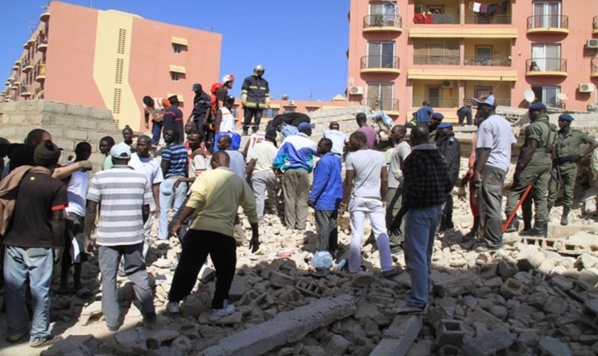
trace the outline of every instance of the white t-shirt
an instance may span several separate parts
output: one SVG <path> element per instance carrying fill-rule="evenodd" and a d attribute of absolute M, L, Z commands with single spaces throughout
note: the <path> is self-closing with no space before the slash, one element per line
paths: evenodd
<path fill-rule="evenodd" d="M 404 141 L 395 146 L 392 152 L 391 158 L 388 170 L 388 188 L 398 188 L 400 185 L 400 178 L 402 181 L 402 164 L 410 153 L 412 149 L 410 145 L 405 141 Z"/>
<path fill-rule="evenodd" d="M 245 159 L 241 153 L 235 150 L 226 150 L 226 153 L 228 153 L 230 160 L 229 165 L 229 169 L 242 179 L 244 179 L 245 173 Z"/>
<path fill-rule="evenodd" d="M 234 131 L 235 127 L 235 118 L 227 107 L 223 107 L 219 109 L 221 111 L 222 115 L 222 120 L 220 124 L 220 132 Z"/>
<path fill-rule="evenodd" d="M 490 148 L 490 154 L 486 163 L 487 165 L 507 171 L 511 160 L 511 150 L 512 144 L 516 142 L 512 132 L 510 123 L 503 117 L 495 114 L 490 116 L 480 124 L 477 135 L 476 148 L 476 157 L 479 157 L 479 152 L 481 148 Z"/>
<path fill-rule="evenodd" d="M 334 154 L 341 155 L 343 154 L 343 149 L 346 142 L 348 142 L 348 138 L 344 133 L 337 130 L 325 130 L 323 133 L 323 138 L 327 138 L 331 140 L 333 144 L 332 151 Z"/>
<path fill-rule="evenodd" d="M 369 149 L 362 149 L 349 155 L 345 162 L 346 166 L 346 170 L 353 170 L 355 174 L 351 194 L 352 197 L 370 198 L 375 198 L 380 199 L 380 187 L 381 181 L 380 177 L 382 168 L 387 166 L 383 153 Z"/>
<path fill-rule="evenodd" d="M 90 176 L 90 172 L 88 171 L 83 172 L 77 171 L 71 175 L 67 190 L 68 190 L 68 195 L 69 205 L 65 209 L 67 213 L 72 213 L 84 217 L 86 214 L 86 200 Z M 70 161 L 66 166 L 72 165 L 74 163 Z"/>
<path fill-rule="evenodd" d="M 268 171 L 273 172 L 272 167 L 272 163 L 278 151 L 278 150 L 271 141 L 262 141 L 254 146 L 250 159 L 255 159 L 256 161 L 254 172 L 261 172 Z"/>
<path fill-rule="evenodd" d="M 159 163 L 153 158 L 151 156 L 146 158 L 139 157 L 137 153 L 133 153 L 129 162 L 128 165 L 134 169 L 134 170 L 145 174 L 151 187 L 155 184 L 160 184 L 164 180 L 162 171 Z M 154 211 L 156 207 L 152 191 L 152 198 L 150 202 L 150 211 Z"/>
<path fill-rule="evenodd" d="M 255 133 L 250 136 L 247 148 L 246 157 L 246 161 L 247 163 L 251 160 L 253 148 L 255 147 L 255 145 L 265 140 L 265 132 L 257 132 L 259 133 Z"/>

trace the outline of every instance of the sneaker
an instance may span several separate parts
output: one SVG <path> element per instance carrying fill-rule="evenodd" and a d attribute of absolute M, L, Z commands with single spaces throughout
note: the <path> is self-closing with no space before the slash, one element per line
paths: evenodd
<path fill-rule="evenodd" d="M 11 334 L 7 335 L 7 336 L 6 340 L 11 343 L 15 343 L 22 339 L 24 336 L 28 334 L 27 330 L 22 332 L 18 333 L 10 335 Z"/>
<path fill-rule="evenodd" d="M 177 301 L 169 301 L 167 305 L 167 311 L 171 314 L 176 314 L 180 313 L 180 309 L 179 302 Z"/>
<path fill-rule="evenodd" d="M 388 278 L 401 274 L 403 271 L 403 269 L 399 267 L 395 267 L 391 269 L 386 271 L 383 271 L 382 274 L 383 277 Z"/>
<path fill-rule="evenodd" d="M 47 346 L 53 344 L 59 340 L 61 339 L 51 334 L 46 336 L 33 338 L 30 341 L 30 347 L 36 348 L 39 347 Z"/>
<path fill-rule="evenodd" d="M 229 303 L 226 307 L 224 304 L 222 309 L 211 309 L 211 311 L 209 319 L 211 321 L 216 321 L 235 312 L 235 306 Z"/>
<path fill-rule="evenodd" d="M 423 307 L 419 307 L 407 305 L 406 305 L 402 307 L 401 307 L 398 312 L 399 315 L 421 315 L 425 313 L 427 308 L 427 305 Z"/>

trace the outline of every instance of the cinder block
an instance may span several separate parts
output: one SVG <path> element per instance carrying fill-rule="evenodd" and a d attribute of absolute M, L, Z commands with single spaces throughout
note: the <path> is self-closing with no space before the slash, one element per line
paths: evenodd
<path fill-rule="evenodd" d="M 568 356 L 572 355 L 572 354 L 568 346 L 556 338 L 548 337 L 541 338 L 538 346 L 541 356 Z"/>
<path fill-rule="evenodd" d="M 525 294 L 527 289 L 523 283 L 513 278 L 510 278 L 501 285 L 500 290 L 500 294 L 507 299 L 512 298 L 516 296 L 521 296 Z"/>
<path fill-rule="evenodd" d="M 450 344 L 457 346 L 461 346 L 463 342 L 464 332 L 462 326 L 462 322 L 458 320 L 452 320 L 442 319 L 436 329 L 436 345 L 439 346 Z"/>
<path fill-rule="evenodd" d="M 455 296 L 464 294 L 469 293 L 483 285 L 479 277 L 468 274 L 462 276 L 444 281 L 439 282 L 434 285 L 434 290 L 440 297 Z"/>
<path fill-rule="evenodd" d="M 370 354 L 370 356 L 396 355 L 398 356 L 405 355 L 419 334 L 422 327 L 422 316 L 414 315 L 398 315 L 393 322 L 385 332 L 384 337 L 376 347 Z"/>
<path fill-rule="evenodd" d="M 114 121 L 114 118 L 111 111 L 107 109 L 92 107 L 89 116 L 92 118 L 109 121 Z"/>
<path fill-rule="evenodd" d="M 460 355 L 460 348 L 453 345 L 448 344 L 443 346 L 438 349 L 438 356 L 456 356 Z"/>
<path fill-rule="evenodd" d="M 466 340 L 462 348 L 463 356 L 490 356 L 500 354 L 506 354 L 515 340 L 515 336 L 509 332 L 503 329 L 498 329 L 475 337 L 471 339 Z"/>
<path fill-rule="evenodd" d="M 17 108 L 20 112 L 25 112 L 32 111 L 35 109 L 35 105 L 34 101 L 28 100 L 24 100 L 26 101 L 18 101 Z"/>
<path fill-rule="evenodd" d="M 583 305 L 581 313 L 581 321 L 582 321 L 597 330 L 598 330 L 598 299 L 592 299 L 586 301 Z"/>
<path fill-rule="evenodd" d="M 84 141 L 86 141 L 88 137 L 88 132 L 87 130 L 73 129 L 68 129 L 65 134 L 66 138 L 73 140 Z"/>
<path fill-rule="evenodd" d="M 41 105 L 41 111 L 45 113 L 59 114 L 62 115 L 66 114 L 66 108 L 67 104 L 59 102 L 50 101 L 44 100 L 42 104 Z"/>
<path fill-rule="evenodd" d="M 571 290 L 574 286 L 573 282 L 564 277 L 557 275 L 553 275 L 550 281 L 550 284 L 554 287 L 566 292 L 567 291 Z"/>
<path fill-rule="evenodd" d="M 91 108 L 92 107 L 86 106 L 76 105 L 72 104 L 68 104 L 66 108 L 66 111 L 67 115 L 71 115 L 71 116 L 87 118 L 90 116 Z"/>
<path fill-rule="evenodd" d="M 97 128 L 97 120 L 93 119 L 94 118 L 82 117 L 77 117 L 76 122 L 77 128 L 81 129 L 92 130 L 96 130 Z"/>
<path fill-rule="evenodd" d="M 105 120 L 107 121 L 98 121 L 97 126 L 98 130 L 105 131 L 111 133 L 116 132 L 120 132 L 120 131 L 115 121 Z"/>

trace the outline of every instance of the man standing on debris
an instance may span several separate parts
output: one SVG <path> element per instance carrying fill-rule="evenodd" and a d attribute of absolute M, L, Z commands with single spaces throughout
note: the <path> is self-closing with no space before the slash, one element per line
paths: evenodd
<path fill-rule="evenodd" d="M 266 69 L 261 65 L 257 65 L 254 69 L 254 73 L 245 79 L 242 85 L 242 103 L 244 110 L 243 136 L 247 136 L 249 127 L 251 123 L 252 118 L 254 118 L 254 123 L 251 129 L 254 133 L 258 131 L 263 109 L 265 108 L 269 108 L 270 104 L 269 84 L 267 80 L 262 77 Z"/>
<path fill-rule="evenodd" d="M 349 142 L 350 147 L 354 152 L 346 158 L 346 173 L 342 203 L 340 207 L 341 212 L 348 210 L 350 214 L 350 221 L 352 234 L 348 265 L 348 272 L 353 273 L 360 271 L 361 253 L 361 242 L 363 234 L 365 219 L 369 217 L 374 235 L 380 255 L 380 265 L 385 277 L 395 275 L 399 271 L 393 268 L 385 220 L 385 210 L 383 204 L 383 200 L 386 195 L 387 186 L 387 166 L 383 153 L 366 148 L 367 137 L 363 132 L 357 131 L 350 135 Z M 350 198 L 350 206 L 346 205 Z"/>
<path fill-rule="evenodd" d="M 187 120 L 187 122 L 192 120 L 195 124 L 198 131 L 202 132 L 205 138 L 206 132 L 204 128 L 204 124 L 205 118 L 207 114 L 211 107 L 211 99 L 210 95 L 204 92 L 201 84 L 196 83 L 192 85 L 192 90 L 195 94 L 193 102 L 193 108 L 192 112 Z"/>
<path fill-rule="evenodd" d="M 437 131 L 439 131 L 438 135 L 437 146 L 441 155 L 445 158 L 448 168 L 450 183 L 451 183 L 450 190 L 446 197 L 446 201 L 444 207 L 440 224 L 439 231 L 443 231 L 447 229 L 453 229 L 454 225 L 452 220 L 453 210 L 453 203 L 452 190 L 457 181 L 459 175 L 460 167 L 461 149 L 459 141 L 455 137 L 453 130 L 453 125 L 450 123 L 444 123 L 439 125 Z"/>
<path fill-rule="evenodd" d="M 472 99 L 477 105 L 476 117 L 479 117 L 480 123 L 478 130 L 476 145 L 476 162 L 472 179 L 472 185 L 478 189 L 478 200 L 480 215 L 480 241 L 491 249 L 497 249 L 501 247 L 503 238 L 502 225 L 502 189 L 511 159 L 511 146 L 516 142 L 511 130 L 511 126 L 505 118 L 495 113 L 495 102 L 494 97 L 488 97 L 483 101 Z M 472 247 L 476 240 L 470 240 Z"/>
<path fill-rule="evenodd" d="M 319 234 L 316 246 L 316 251 L 334 251 L 337 247 L 338 234 L 337 227 L 338 209 L 343 196 L 341 172 L 342 168 L 341 162 L 331 151 L 334 143 L 328 138 L 323 138 L 318 142 L 317 151 L 321 157 L 314 171 L 313 187 L 307 204 L 315 210 L 315 220 Z"/>
<path fill-rule="evenodd" d="M 299 134 L 288 137 L 284 140 L 276 156 L 273 161 L 273 167 L 281 173 L 283 173 L 282 180 L 282 184 L 285 210 L 284 215 L 285 226 L 289 229 L 305 230 L 308 213 L 309 184 L 309 175 L 312 171 L 314 166 L 313 155 L 317 153 L 317 145 L 309 137 L 312 133 L 313 125 L 304 122 L 298 125 Z"/>
<path fill-rule="evenodd" d="M 191 190 L 191 196 L 180 217 L 171 229 L 172 234 L 176 233 L 185 219 L 195 212 L 195 217 L 191 227 L 183 241 L 181 257 L 172 281 L 167 309 L 169 313 L 180 313 L 179 303 L 191 292 L 196 282 L 198 274 L 208 255 L 213 261 L 216 271 L 216 287 L 211 306 L 210 320 L 215 321 L 233 313 L 236 307 L 228 302 L 228 294 L 234 277 L 236 261 L 236 243 L 233 235 L 235 219 L 239 205 L 243 207 L 244 212 L 251 224 L 252 232 L 249 248 L 256 253 L 260 244 L 255 200 L 249 186 L 228 168 L 229 157 L 226 151 L 219 151 L 213 155 L 210 163 L 213 169 L 197 176 Z"/>
<path fill-rule="evenodd" d="M 414 148 L 403 164 L 404 186 L 404 195 L 401 209 L 391 225 L 391 232 L 399 228 L 401 218 L 405 216 L 405 260 L 411 281 L 411 292 L 406 305 L 400 310 L 398 314 L 420 314 L 426 311 L 428 300 L 429 278 L 431 271 L 432 254 L 434 246 L 434 240 L 446 194 L 450 192 L 451 186 L 446 162 L 435 145 L 428 143 L 429 129 L 427 125 L 417 125 L 411 132 L 411 140 Z"/>
<path fill-rule="evenodd" d="M 405 139 L 406 133 L 406 127 L 401 125 L 396 125 L 391 130 L 390 139 L 395 145 L 391 155 L 388 176 L 388 187 L 385 199 L 387 203 L 386 212 L 386 223 L 389 227 L 401 206 L 401 200 L 403 188 L 403 179 L 402 166 L 405 160 L 413 149 Z M 389 239 L 391 247 L 398 246 L 402 240 L 402 230 L 396 234 L 391 232 Z"/>
<path fill-rule="evenodd" d="M 265 205 L 265 198 L 266 190 L 268 195 L 269 209 L 273 214 L 277 214 L 276 178 L 272 165 L 272 163 L 278 151 L 276 140 L 277 135 L 275 130 L 271 129 L 265 135 L 264 141 L 258 143 L 253 147 L 245 173 L 246 178 L 250 178 L 252 183 L 252 187 L 256 201 L 258 219 L 260 223 L 263 222 Z"/>
<path fill-rule="evenodd" d="M 156 151 L 158 147 L 162 133 L 162 129 L 164 124 L 163 119 L 164 114 L 167 108 L 171 106 L 170 102 L 166 99 L 162 98 L 153 98 L 149 96 L 144 96 L 143 100 L 143 104 L 145 124 L 145 128 L 149 130 L 149 119 L 151 114 L 152 122 L 152 150 Z"/>
<path fill-rule="evenodd" d="M 51 177 L 51 171 L 56 165 L 60 156 L 60 149 L 50 141 L 42 141 L 34 150 L 34 160 L 37 165 L 26 173 L 19 173 L 27 167 L 18 168 L 5 178 L 4 182 L 10 182 L 15 175 L 21 175 L 20 184 L 17 180 L 18 191 L 10 224 L 4 235 L 3 242 L 5 246 L 3 271 L 5 284 L 5 299 L 7 319 L 7 341 L 16 342 L 29 333 L 31 347 L 39 347 L 48 344 L 55 336 L 51 334 L 50 323 L 50 290 L 53 266 L 53 262 L 58 262 L 62 253 L 65 228 L 64 210 L 68 203 L 67 189 L 65 184 Z M 31 328 L 29 331 L 29 314 L 27 310 L 25 296 L 27 283 L 29 284 L 32 298 L 34 302 Z"/>
<path fill-rule="evenodd" d="M 547 206 L 547 193 L 549 176 L 552 163 L 551 156 L 556 134 L 549 125 L 549 118 L 546 112 L 546 106 L 541 103 L 536 103 L 529 106 L 529 116 L 531 123 L 525 130 L 525 142 L 521 149 L 513 178 L 514 182 L 507 196 L 506 214 L 508 218 L 514 210 L 523 193 L 531 183 L 533 188 L 522 204 L 524 227 L 522 235 L 547 237 L 547 226 L 549 218 Z M 517 231 L 518 220 L 513 218 L 506 231 L 511 232 Z M 535 205 L 535 223 L 533 228 L 531 227 L 532 213 L 532 199 Z"/>
<path fill-rule="evenodd" d="M 466 118 L 467 125 L 472 125 L 472 113 L 471 102 L 469 99 L 465 99 L 462 107 L 458 109 L 457 113 L 458 119 L 458 125 L 460 126 L 464 126 L 464 122 Z"/>
<path fill-rule="evenodd" d="M 358 113 L 356 116 L 356 121 L 359 127 L 358 132 L 362 132 L 366 136 L 366 140 L 365 145 L 367 149 L 373 149 L 377 141 L 377 134 L 375 130 L 371 127 L 367 125 L 367 116 L 363 113 Z"/>
<path fill-rule="evenodd" d="M 102 308 L 108 329 L 113 332 L 119 330 L 121 323 L 116 280 L 119 261 L 124 257 L 124 273 L 133 283 L 135 294 L 141 305 L 141 311 L 146 321 L 154 321 L 156 317 L 152 294 L 143 256 L 144 234 L 144 224 L 150 213 L 149 207 L 152 197 L 151 184 L 144 174 L 127 165 L 131 157 L 131 151 L 127 145 L 121 144 L 114 146 L 110 152 L 115 166 L 109 170 L 99 172 L 92 178 L 87 196 L 88 202 L 86 211 L 84 235 L 86 239 L 86 250 L 90 250 L 95 245 L 99 245 L 99 265 L 102 276 Z M 98 210 L 101 211 L 96 237 L 92 240 L 91 235 L 95 223 Z"/>
<path fill-rule="evenodd" d="M 177 95 L 171 95 L 168 99 L 172 107 L 166 109 L 164 116 L 164 125 L 163 130 L 165 131 L 171 128 L 178 132 L 178 138 L 179 136 L 181 143 L 184 139 L 184 135 L 183 114 L 179 107 L 179 101 Z"/>
<path fill-rule="evenodd" d="M 331 152 L 338 157 L 342 159 L 344 152 L 345 147 L 348 142 L 348 138 L 343 132 L 339 131 L 340 126 L 337 121 L 334 121 L 329 124 L 329 130 L 325 130 L 323 133 L 323 138 L 331 139 L 333 146 Z"/>
<path fill-rule="evenodd" d="M 559 116 L 558 122 L 560 129 L 557 133 L 555 148 L 555 155 L 553 171 L 549 184 L 548 205 L 549 213 L 555 203 L 557 194 L 560 186 L 563 186 L 563 211 L 561 219 L 561 225 L 569 225 L 568 216 L 570 212 L 573 201 L 573 193 L 577 176 L 577 162 L 592 152 L 598 145 L 596 141 L 587 134 L 581 131 L 571 128 L 571 123 L 574 119 L 570 114 L 563 114 Z M 578 149 L 583 144 L 590 144 L 582 153 L 578 153 Z"/>
<path fill-rule="evenodd" d="M 434 111 L 430 105 L 430 103 L 427 99 L 422 102 L 422 107 L 415 112 L 414 117 L 415 121 L 418 123 L 422 123 L 430 121 L 431 117 L 434 112 Z"/>

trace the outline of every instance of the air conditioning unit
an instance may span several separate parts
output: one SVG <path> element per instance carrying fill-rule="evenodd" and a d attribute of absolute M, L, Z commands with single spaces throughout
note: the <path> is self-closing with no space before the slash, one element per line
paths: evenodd
<path fill-rule="evenodd" d="M 453 88 L 453 81 L 449 80 L 444 80 L 442 83 L 442 88 Z"/>
<path fill-rule="evenodd" d="M 594 91 L 595 87 L 593 83 L 580 83 L 578 89 L 580 93 L 591 93 Z"/>
<path fill-rule="evenodd" d="M 598 39 L 588 39 L 587 42 L 587 48 L 598 49 Z"/>
<path fill-rule="evenodd" d="M 288 104 L 291 106 L 294 106 L 295 105 L 295 101 L 293 100 L 289 100 Z"/>
<path fill-rule="evenodd" d="M 353 86 L 351 87 L 350 88 L 349 93 L 352 95 L 363 95 L 363 87 L 361 86 Z"/>

